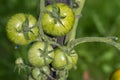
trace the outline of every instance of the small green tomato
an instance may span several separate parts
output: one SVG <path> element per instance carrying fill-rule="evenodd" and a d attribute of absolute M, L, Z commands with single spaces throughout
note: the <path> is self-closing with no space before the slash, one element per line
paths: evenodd
<path fill-rule="evenodd" d="M 48 53 L 46 54 L 45 48 L 46 44 L 45 42 L 35 42 L 30 48 L 28 52 L 28 59 L 31 65 L 37 67 L 39 67 L 50 64 L 52 61 L 54 57 L 54 54 L 53 49 L 51 45 L 48 45 L 48 47 L 46 49 Z"/>
<path fill-rule="evenodd" d="M 45 80 L 49 77 L 46 75 L 50 75 L 50 70 L 48 66 L 44 66 L 40 68 L 37 67 L 33 68 L 32 73 L 33 78 L 36 80 Z"/>
<path fill-rule="evenodd" d="M 55 52 L 55 58 L 53 59 L 52 66 L 56 69 L 64 69 L 67 65 L 67 67 L 69 70 L 76 64 L 78 59 L 78 55 L 75 53 L 69 55 L 63 51 L 59 49 L 56 49 Z"/>

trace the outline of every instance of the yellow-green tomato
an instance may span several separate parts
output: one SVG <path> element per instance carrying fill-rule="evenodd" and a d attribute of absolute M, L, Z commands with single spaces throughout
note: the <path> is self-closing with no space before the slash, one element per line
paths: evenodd
<path fill-rule="evenodd" d="M 52 61 L 54 57 L 54 54 L 53 49 L 51 45 L 48 45 L 44 42 L 35 42 L 30 48 L 28 51 L 28 59 L 31 65 L 37 67 L 39 67 L 50 64 Z"/>
<path fill-rule="evenodd" d="M 63 36 L 69 32 L 72 28 L 74 23 L 75 18 L 74 13 L 70 7 L 66 4 L 62 3 L 58 3 L 57 2 L 56 7 L 57 8 L 53 9 L 53 5 L 48 5 L 46 8 L 46 12 L 42 15 L 42 19 L 41 23 L 42 21 L 42 25 L 44 32 L 45 32 L 50 35 L 55 36 Z"/>
<path fill-rule="evenodd" d="M 60 49 L 56 49 L 55 52 L 55 57 L 52 62 L 52 66 L 56 69 L 64 69 L 66 66 L 69 70 L 70 69 L 77 63 L 78 57 L 76 53 L 72 54 L 69 55 Z"/>
<path fill-rule="evenodd" d="M 120 69 L 116 69 L 118 70 L 114 71 L 112 75 L 111 74 L 111 79 L 109 80 L 120 80 Z"/>
<path fill-rule="evenodd" d="M 19 45 L 24 45 L 28 44 L 34 40 L 35 40 L 39 33 L 38 30 L 39 29 L 35 26 L 37 21 L 35 20 L 37 19 L 30 14 L 19 13 L 17 14 L 16 14 L 11 17 L 10 18 L 7 23 L 6 29 L 7 35 L 10 40 L 11 41 L 16 44 Z"/>

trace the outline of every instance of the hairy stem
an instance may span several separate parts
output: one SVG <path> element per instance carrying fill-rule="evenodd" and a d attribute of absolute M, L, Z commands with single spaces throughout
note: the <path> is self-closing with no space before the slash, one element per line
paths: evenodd
<path fill-rule="evenodd" d="M 40 1 L 39 5 L 40 3 L 39 10 L 39 16 L 37 24 L 38 25 L 40 38 L 43 38 L 43 40 L 45 36 L 42 28 L 41 21 L 42 18 L 41 18 L 43 14 L 45 7 L 45 0 L 40 0 L 39 3 Z"/>
<path fill-rule="evenodd" d="M 101 42 L 109 44 L 115 47 L 119 50 L 120 50 L 120 43 L 115 42 L 119 39 L 116 37 L 82 37 L 84 38 L 79 38 L 71 41 L 69 45 L 71 49 L 78 45 L 82 43 L 91 42 Z"/>

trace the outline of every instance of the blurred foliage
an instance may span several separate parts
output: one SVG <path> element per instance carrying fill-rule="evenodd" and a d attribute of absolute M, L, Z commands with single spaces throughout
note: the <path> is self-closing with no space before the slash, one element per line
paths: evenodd
<path fill-rule="evenodd" d="M 11 43 L 6 36 L 5 29 L 6 23 L 10 16 L 11 16 L 16 13 L 29 13 L 33 15 L 37 18 L 38 14 L 38 0 L 0 0 L 0 80 L 6 80 L 10 79 L 11 80 L 25 80 L 24 70 L 20 76 L 17 71 L 13 70 L 15 69 L 15 65 L 14 63 L 16 58 L 19 57 L 23 57 L 27 64 L 27 59 L 26 55 L 28 47 L 29 46 L 18 46 Z M 86 0 L 86 2 L 82 12 L 82 15 L 79 21 L 79 23 L 77 31 L 77 38 L 81 37 L 90 36 L 115 36 L 120 37 L 120 9 L 120 0 Z M 76 50 L 79 55 L 79 60 L 77 65 L 77 69 L 75 71 L 74 69 L 70 71 L 70 75 L 68 80 L 83 80 L 83 74 L 86 70 L 87 71 L 90 73 L 91 80 L 108 80 L 110 75 L 115 69 L 120 67 L 120 64 L 119 51 L 115 48 L 107 44 L 99 43 L 84 43 L 86 44 L 81 44 L 75 47 Z"/>

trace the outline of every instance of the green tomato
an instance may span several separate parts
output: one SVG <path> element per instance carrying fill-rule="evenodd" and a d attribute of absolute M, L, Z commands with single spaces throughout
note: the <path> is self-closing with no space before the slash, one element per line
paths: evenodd
<path fill-rule="evenodd" d="M 55 52 L 55 58 L 53 59 L 52 66 L 56 69 L 63 69 L 66 65 L 67 64 L 66 57 L 64 53 L 64 52 L 59 49 L 56 49 Z"/>
<path fill-rule="evenodd" d="M 41 73 L 39 68 L 35 67 L 32 71 L 32 75 L 35 80 L 41 80 L 42 79 L 42 75 L 41 77 L 42 73 Z"/>
<path fill-rule="evenodd" d="M 43 66 L 43 67 L 39 68 L 38 67 L 33 68 L 33 70 L 32 70 L 32 75 L 35 80 L 46 80 L 48 76 L 47 75 L 50 75 L 50 70 L 48 66 Z M 46 75 L 46 74 L 48 74 Z"/>
<path fill-rule="evenodd" d="M 75 65 L 77 64 L 78 58 L 78 54 L 74 51 L 76 50 L 72 50 L 71 54 L 70 55 L 71 59 L 72 57 L 72 64 Z"/>
<path fill-rule="evenodd" d="M 55 58 L 53 59 L 52 66 L 56 69 L 64 69 L 67 65 L 67 67 L 69 70 L 76 64 L 78 59 L 78 55 L 76 53 L 68 55 L 68 54 L 59 49 L 56 49 L 55 52 Z"/>
<path fill-rule="evenodd" d="M 74 13 L 71 8 L 67 5 L 63 3 L 57 3 L 56 5 L 58 6 L 54 9 L 57 11 L 54 11 L 53 5 L 48 5 L 46 8 L 47 11 L 42 15 L 42 25 L 44 32 L 45 32 L 50 35 L 55 36 L 63 36 L 69 32 L 72 28 L 74 23 L 75 18 Z"/>
<path fill-rule="evenodd" d="M 36 66 L 34 67 L 39 67 L 50 64 L 52 61 L 54 57 L 54 54 L 53 49 L 51 45 L 48 45 L 48 47 L 46 49 L 48 53 L 46 55 L 45 51 L 46 53 L 45 49 L 44 51 L 46 44 L 45 42 L 35 42 L 30 48 L 28 52 L 28 59 L 31 65 Z"/>
<path fill-rule="evenodd" d="M 11 41 L 16 44 L 20 45 L 24 45 L 28 44 L 34 40 L 35 40 L 39 33 L 38 31 L 39 31 L 37 27 L 35 26 L 36 24 L 36 18 L 34 17 L 30 14 L 26 14 L 20 13 L 14 15 L 8 20 L 6 28 L 7 35 L 10 40 Z"/>
<path fill-rule="evenodd" d="M 42 80 L 47 80 L 48 76 L 49 74 L 50 76 L 50 68 L 47 66 L 43 66 L 41 69 L 41 70 L 43 73 Z"/>

